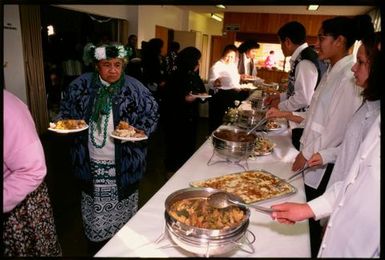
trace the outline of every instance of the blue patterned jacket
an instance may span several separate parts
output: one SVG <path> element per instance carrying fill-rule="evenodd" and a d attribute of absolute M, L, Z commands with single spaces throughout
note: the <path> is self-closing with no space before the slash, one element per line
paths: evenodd
<path fill-rule="evenodd" d="M 156 128 L 159 116 L 157 103 L 147 88 L 135 78 L 125 75 L 125 82 L 119 92 L 111 98 L 113 103 L 112 108 L 114 127 L 118 125 L 119 121 L 127 121 L 136 128 L 144 130 L 148 137 Z M 120 199 L 129 195 L 137 189 L 139 181 L 143 176 L 146 166 L 147 141 L 122 143 L 118 140 L 115 140 L 115 148 L 116 180 Z M 101 86 L 100 80 L 93 84 L 94 73 L 85 73 L 77 78 L 69 85 L 64 94 L 60 107 L 60 112 L 56 119 L 84 119 L 88 125 L 92 113 L 92 109 L 95 99 L 97 91 Z M 90 168 L 90 160 L 88 148 L 88 131 L 82 131 L 74 136 L 71 151 L 71 157 L 75 175 L 81 182 L 84 191 L 93 196 L 93 177 Z"/>

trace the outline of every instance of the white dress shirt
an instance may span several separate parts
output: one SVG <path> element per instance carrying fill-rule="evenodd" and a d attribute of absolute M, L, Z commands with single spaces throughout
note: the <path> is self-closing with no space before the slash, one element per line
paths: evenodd
<path fill-rule="evenodd" d="M 362 103 L 361 90 L 355 83 L 351 69 L 353 65 L 353 55 L 348 55 L 340 60 L 325 72 L 316 90 L 313 95 L 309 110 L 301 115 L 305 115 L 304 130 L 303 134 L 300 140 L 301 145 L 300 149 L 304 157 L 308 160 L 314 153 L 319 152 L 326 161 L 330 161 L 330 156 L 334 156 L 334 149 L 341 144 L 348 123 L 351 119 L 353 115 Z M 326 165 L 307 170 L 304 177 L 306 185 L 316 189 L 319 185 L 326 169 Z"/>
<path fill-rule="evenodd" d="M 368 133 L 362 142 L 361 142 L 352 164 L 346 165 L 344 169 L 336 168 L 340 171 L 346 171 L 341 175 L 346 175 L 345 180 L 335 182 L 332 186 L 328 187 L 324 194 L 308 203 L 315 215 L 315 220 L 330 216 L 318 255 L 318 257 L 379 257 L 380 251 L 380 165 L 381 158 L 380 157 L 381 128 L 380 115 L 378 115 L 370 128 Z M 354 142 L 358 140 L 350 139 L 349 141 Z M 334 168 L 333 173 L 339 174 Z M 340 162 L 338 158 L 336 165 Z"/>
<path fill-rule="evenodd" d="M 344 180 L 347 174 L 345 170 L 348 167 L 353 164 L 355 155 L 362 141 L 367 134 L 370 127 L 376 119 L 380 113 L 381 104 L 379 100 L 375 101 L 365 101 L 359 109 L 354 115 L 352 119 L 349 123 L 344 138 L 344 142 L 336 150 L 336 152 L 332 162 L 339 161 L 338 165 L 337 162 L 334 167 L 333 173 L 330 178 L 328 183 L 328 187 L 335 183 L 335 182 Z"/>
<path fill-rule="evenodd" d="M 214 81 L 220 78 L 221 83 L 221 87 L 218 88 L 221 89 L 230 89 L 239 87 L 240 78 L 240 74 L 238 73 L 237 64 L 235 63 L 230 63 L 228 64 L 224 63 L 222 59 L 218 61 L 210 68 L 208 81 L 209 83 L 209 87 L 212 89 L 216 89 L 214 86 Z"/>
<path fill-rule="evenodd" d="M 316 67 L 311 61 L 307 60 L 302 60 L 297 64 L 295 72 L 294 94 L 288 98 L 286 93 L 280 93 L 280 103 L 278 104 L 278 108 L 283 111 L 295 111 L 301 108 L 309 106 L 312 97 L 317 83 L 318 72 Z M 297 48 L 292 55 L 290 59 L 290 65 L 293 69 L 294 63 L 301 51 L 308 47 L 308 43 L 304 43 Z"/>

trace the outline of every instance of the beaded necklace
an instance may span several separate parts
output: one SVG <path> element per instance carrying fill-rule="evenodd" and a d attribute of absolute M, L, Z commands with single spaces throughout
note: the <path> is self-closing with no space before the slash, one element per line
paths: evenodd
<path fill-rule="evenodd" d="M 124 80 L 124 76 L 123 72 L 122 75 L 118 81 L 109 85 L 109 86 L 103 84 L 100 80 L 97 73 L 95 73 L 93 79 L 93 84 L 99 83 L 102 85 L 97 91 L 95 103 L 93 108 L 93 112 L 90 119 L 91 141 L 93 145 L 97 148 L 102 148 L 106 144 L 107 136 L 107 128 L 111 110 L 112 106 L 112 96 L 122 87 Z M 99 135 L 102 130 L 103 136 L 103 140 L 101 144 L 97 144 L 95 138 L 95 125 Z M 103 124 L 103 130 L 101 126 L 102 122 L 102 115 L 105 115 Z"/>

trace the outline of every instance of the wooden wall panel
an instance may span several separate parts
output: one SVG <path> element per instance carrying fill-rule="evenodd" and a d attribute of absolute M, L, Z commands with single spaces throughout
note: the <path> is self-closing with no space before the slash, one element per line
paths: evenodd
<path fill-rule="evenodd" d="M 224 16 L 224 26 L 231 24 L 239 24 L 240 28 L 239 32 L 243 32 L 264 33 L 276 34 L 279 28 L 287 22 L 296 20 L 304 25 L 306 29 L 309 36 L 316 36 L 323 20 L 328 19 L 335 16 L 317 15 L 307 15 L 285 14 L 277 14 L 255 13 L 240 13 L 226 12 Z"/>

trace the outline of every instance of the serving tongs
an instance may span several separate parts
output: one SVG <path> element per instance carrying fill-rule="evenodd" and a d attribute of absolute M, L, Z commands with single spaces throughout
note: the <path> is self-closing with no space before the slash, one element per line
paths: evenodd
<path fill-rule="evenodd" d="M 264 118 L 261 120 L 253 127 L 247 132 L 247 135 L 251 134 L 251 133 L 257 129 L 257 128 L 261 126 L 265 123 L 267 122 L 267 118 Z"/>
<path fill-rule="evenodd" d="M 294 173 L 294 174 L 286 179 L 282 180 L 284 181 L 287 182 L 290 182 L 305 171 L 306 170 L 310 168 L 312 168 L 306 163 L 303 168 Z"/>

